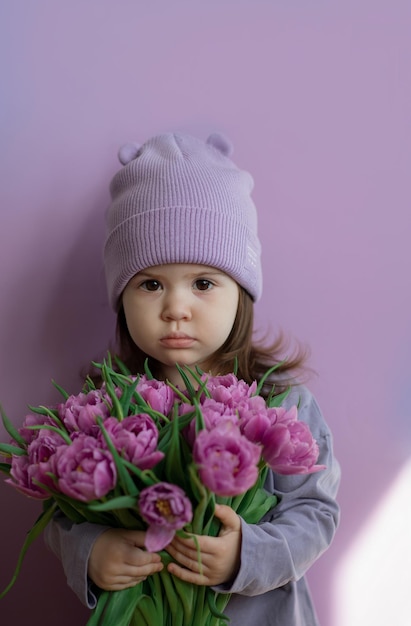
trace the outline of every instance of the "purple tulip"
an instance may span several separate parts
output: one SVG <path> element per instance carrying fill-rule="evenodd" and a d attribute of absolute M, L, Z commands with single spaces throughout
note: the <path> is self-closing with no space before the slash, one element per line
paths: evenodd
<path fill-rule="evenodd" d="M 168 545 L 172 540 L 175 534 L 175 531 L 182 528 L 192 520 L 192 506 L 189 499 L 181 488 L 175 485 L 164 482 L 160 482 L 141 491 L 139 501 L 139 507 L 140 513 L 144 520 L 149 524 L 146 535 L 145 544 L 146 549 L 150 552 L 158 552 Z"/>
<path fill-rule="evenodd" d="M 250 386 L 243 380 L 238 380 L 234 374 L 229 374 L 222 376 L 211 377 L 204 374 L 202 379 L 207 381 L 206 387 L 210 393 L 212 398 L 219 402 L 235 407 L 240 402 L 242 398 L 251 396 L 255 393 L 257 384 L 255 382 Z"/>
<path fill-rule="evenodd" d="M 50 460 L 60 445 L 65 445 L 64 439 L 57 433 L 48 429 L 28 431 L 28 433 L 35 433 L 35 438 L 32 439 L 27 449 L 27 456 L 12 456 L 11 476 L 15 479 L 8 482 L 27 495 L 37 498 L 46 498 L 51 495 L 37 483 L 40 483 L 52 491 L 55 486 L 53 480 L 47 473 L 51 471 Z M 33 423 L 38 420 L 26 420 L 26 424 Z"/>
<path fill-rule="evenodd" d="M 317 443 L 314 439 L 307 424 L 297 420 L 297 407 L 294 406 L 288 411 L 281 407 L 269 410 L 275 412 L 276 418 L 270 427 L 266 430 L 262 439 L 263 450 L 262 455 L 265 461 L 273 471 L 285 475 L 305 474 L 315 472 L 325 468 L 325 466 L 316 464 L 319 454 L 319 448 Z"/>
<path fill-rule="evenodd" d="M 37 499 L 46 499 L 50 497 L 50 493 L 49 493 L 37 485 L 33 480 L 38 478 L 37 473 L 37 466 L 30 463 L 28 456 L 24 455 L 20 456 L 14 456 L 13 454 L 11 466 L 11 478 L 7 479 L 5 482 L 9 484 L 25 495 Z"/>
<path fill-rule="evenodd" d="M 54 483 L 52 479 L 47 473 L 51 471 L 50 460 L 60 446 L 67 444 L 62 436 L 55 432 L 47 429 L 43 429 L 38 431 L 38 437 L 32 441 L 27 450 L 33 478 L 52 489 L 54 488 Z"/>
<path fill-rule="evenodd" d="M 257 396 L 243 399 L 237 409 L 240 420 L 240 427 L 242 434 L 255 443 L 261 443 L 264 433 L 271 424 L 270 413 L 271 409 L 268 409 L 264 398 Z"/>
<path fill-rule="evenodd" d="M 19 430 L 19 434 L 23 437 L 28 444 L 39 436 L 40 430 L 38 429 L 33 429 L 29 428 L 30 426 L 47 425 L 51 425 L 56 426 L 56 425 L 52 418 L 46 415 L 34 414 L 28 414 L 25 418 L 23 425 Z"/>
<path fill-rule="evenodd" d="M 51 459 L 53 471 L 58 480 L 58 488 L 65 494 L 77 500 L 86 502 L 103 497 L 113 489 L 116 483 L 116 467 L 111 454 L 106 450 L 101 449 L 97 440 L 92 437 L 80 433 L 74 440 L 72 444 L 59 447 Z"/>
<path fill-rule="evenodd" d="M 30 463 L 35 464 L 48 462 L 49 458 L 54 454 L 59 446 L 66 444 L 66 443 L 62 436 L 56 432 L 48 429 L 35 430 L 39 435 L 30 444 L 27 450 Z"/>
<path fill-rule="evenodd" d="M 140 414 L 127 417 L 120 421 L 113 417 L 107 418 L 104 423 L 104 427 L 109 435 L 114 446 L 121 456 L 143 470 L 152 468 L 164 457 L 164 453 L 157 450 L 158 436 L 158 430 L 153 420 L 147 414 Z M 107 445 L 101 432 L 99 439 L 102 447 L 107 449 Z"/>
<path fill-rule="evenodd" d="M 141 376 L 136 390 L 153 410 L 167 416 L 170 412 L 176 399 L 175 393 L 165 382 L 154 379 L 149 379 L 145 376 Z"/>
<path fill-rule="evenodd" d="M 104 392 L 99 390 L 92 390 L 86 394 L 81 393 L 76 396 L 71 396 L 63 403 L 58 405 L 58 412 L 68 431 L 71 433 L 79 432 L 94 436 L 98 435 L 100 431 L 97 421 L 98 416 L 105 420 L 110 414 L 110 405 Z"/>
<path fill-rule="evenodd" d="M 199 469 L 199 475 L 204 485 L 217 495 L 230 496 L 241 494 L 254 485 L 258 477 L 258 464 L 261 452 L 260 447 L 243 436 L 238 428 L 230 424 L 224 424 L 210 431 L 202 430 L 198 435 L 194 445 L 193 458 Z"/>
<path fill-rule="evenodd" d="M 222 403 L 210 398 L 205 398 L 201 405 L 201 412 L 203 416 L 205 428 L 206 430 L 210 430 L 224 423 L 230 423 L 238 426 L 239 420 L 237 413 L 230 407 Z M 190 446 L 193 447 L 196 436 L 196 421 L 194 417 L 193 419 L 185 430 L 185 436 Z M 192 405 L 183 404 L 180 414 L 183 414 L 193 409 Z"/>

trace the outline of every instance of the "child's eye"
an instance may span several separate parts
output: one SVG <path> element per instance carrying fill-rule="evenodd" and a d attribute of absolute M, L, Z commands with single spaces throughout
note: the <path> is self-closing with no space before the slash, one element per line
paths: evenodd
<path fill-rule="evenodd" d="M 195 289 L 201 291 L 205 291 L 209 290 L 213 287 L 213 283 L 210 281 L 206 279 L 197 279 L 194 284 Z"/>
<path fill-rule="evenodd" d="M 141 288 L 147 291 L 153 291 L 151 292 L 157 291 L 162 288 L 161 287 L 161 283 L 159 281 L 152 279 L 148 280 L 145 280 L 142 284 L 141 282 L 140 287 Z"/>

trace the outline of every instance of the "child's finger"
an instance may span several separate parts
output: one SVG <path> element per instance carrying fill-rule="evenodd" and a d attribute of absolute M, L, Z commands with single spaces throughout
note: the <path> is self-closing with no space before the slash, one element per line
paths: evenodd
<path fill-rule="evenodd" d="M 225 532 L 238 531 L 241 527 L 241 522 L 239 517 L 231 507 L 224 505 L 216 504 L 215 509 L 215 516 L 222 522 L 223 526 L 220 532 L 220 535 Z"/>

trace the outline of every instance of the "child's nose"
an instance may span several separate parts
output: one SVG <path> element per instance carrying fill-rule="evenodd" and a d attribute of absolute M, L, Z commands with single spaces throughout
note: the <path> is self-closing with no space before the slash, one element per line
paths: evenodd
<path fill-rule="evenodd" d="M 170 320 L 178 320 L 191 319 L 191 309 L 188 296 L 187 297 L 179 291 L 175 291 L 167 294 L 164 300 L 164 304 L 162 312 L 162 318 L 167 321 Z"/>

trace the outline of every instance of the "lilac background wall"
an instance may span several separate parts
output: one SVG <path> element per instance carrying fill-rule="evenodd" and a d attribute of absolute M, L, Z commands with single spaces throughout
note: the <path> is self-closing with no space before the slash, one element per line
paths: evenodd
<path fill-rule="evenodd" d="M 411 6 L 407 0 L 325 0 L 127 1 L 3 0 L 0 6 L 1 119 L 0 206 L 0 401 L 16 425 L 22 423 L 26 405 L 55 401 L 50 378 L 77 392 L 79 368 L 102 352 L 113 333 L 113 317 L 107 307 L 100 255 L 108 182 L 117 167 L 116 151 L 120 143 L 135 139 L 143 141 L 154 133 L 181 128 L 205 138 L 213 129 L 225 132 L 234 142 L 236 161 L 253 172 L 264 254 L 265 294 L 256 311 L 259 328 L 283 329 L 312 346 L 311 364 L 319 374 L 311 383 L 335 435 L 335 447 L 345 473 L 339 497 L 344 511 L 340 531 L 330 551 L 313 568 L 309 576 L 323 626 L 406 624 L 371 614 L 380 600 L 369 573 L 349 592 L 347 582 L 362 569 L 362 547 L 371 524 L 377 528 L 370 551 L 375 554 L 401 546 L 391 571 L 380 584 L 402 580 L 411 566 L 405 530 L 386 535 L 404 515 L 405 496 L 393 491 L 410 458 L 411 424 L 407 393 L 410 385 L 410 214 Z M 86 622 L 87 613 L 67 588 L 59 565 L 40 540 L 29 552 L 15 588 L 0 604 L 3 622 L 67 626 Z M 40 510 L 1 482 L 0 587 L 4 587 L 11 576 L 24 535 Z M 409 608 L 409 593 L 384 596 L 384 607 L 397 607 L 399 617 Z M 390 493 L 390 520 L 382 520 Z"/>

